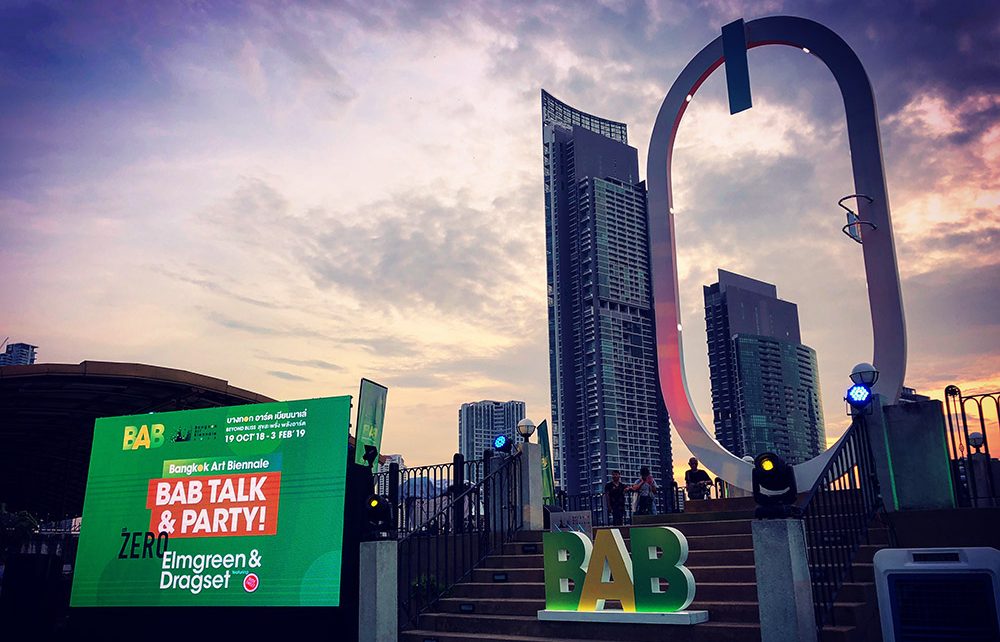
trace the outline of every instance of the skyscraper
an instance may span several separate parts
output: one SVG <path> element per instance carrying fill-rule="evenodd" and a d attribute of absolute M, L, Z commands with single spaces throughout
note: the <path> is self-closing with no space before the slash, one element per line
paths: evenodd
<path fill-rule="evenodd" d="M 0 366 L 15 365 L 31 365 L 35 363 L 36 355 L 35 351 L 37 346 L 24 343 L 13 343 L 7 345 L 5 353 L 0 354 Z"/>
<path fill-rule="evenodd" d="M 626 478 L 636 475 L 640 466 L 647 465 L 656 479 L 664 482 L 673 479 L 668 422 L 657 379 L 645 183 L 639 180 L 637 150 L 627 145 L 627 125 L 586 114 L 559 101 L 542 90 L 542 119 L 551 397 L 554 447 L 557 453 L 556 478 L 569 494 L 601 492 L 612 470 L 621 470 Z"/>
<path fill-rule="evenodd" d="M 393 463 L 397 464 L 400 469 L 405 469 L 405 463 L 402 455 L 398 454 L 389 454 L 380 456 L 380 458 L 385 459 L 376 465 L 377 473 L 382 473 L 389 472 L 390 468 Z M 389 492 L 388 477 L 380 477 L 377 481 L 377 485 L 376 492 L 380 495 L 386 496 Z"/>
<path fill-rule="evenodd" d="M 492 448 L 495 436 L 502 434 L 513 440 L 515 444 L 523 441 L 516 429 L 518 421 L 525 418 L 525 402 L 515 400 L 504 402 L 486 400 L 462 404 L 459 410 L 459 451 L 467 460 L 480 459 L 485 448 Z"/>
<path fill-rule="evenodd" d="M 774 285 L 719 269 L 719 282 L 704 288 L 705 309 L 714 421 L 717 441 L 737 456 L 756 455 L 768 451 L 775 452 L 794 465 L 816 456 L 826 448 L 824 422 L 815 350 L 801 343 L 796 304 L 779 299 Z"/>

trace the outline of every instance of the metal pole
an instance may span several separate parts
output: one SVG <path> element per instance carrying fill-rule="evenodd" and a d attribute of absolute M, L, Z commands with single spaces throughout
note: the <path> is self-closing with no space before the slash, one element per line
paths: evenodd
<path fill-rule="evenodd" d="M 452 500 L 463 493 L 465 489 L 465 463 L 464 456 L 460 453 L 456 453 L 453 458 L 453 469 Z M 461 501 L 456 501 L 453 507 L 453 517 L 454 533 L 462 533 L 464 529 L 465 513 L 465 507 L 466 499 Z"/>

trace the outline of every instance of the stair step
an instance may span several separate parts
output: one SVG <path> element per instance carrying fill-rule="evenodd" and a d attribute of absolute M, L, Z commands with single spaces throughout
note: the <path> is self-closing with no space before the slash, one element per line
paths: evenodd
<path fill-rule="evenodd" d="M 633 526 L 671 525 L 678 522 L 710 522 L 732 520 L 750 520 L 754 518 L 754 510 L 747 510 L 723 510 L 712 512 L 693 512 L 673 513 L 649 516 L 639 516 L 633 515 Z"/>
<path fill-rule="evenodd" d="M 589 622 L 555 622 L 541 621 L 534 615 L 507 615 L 430 613 L 420 616 L 419 627 L 427 638 L 403 638 L 407 639 L 430 640 L 443 633 L 463 633 L 476 635 L 476 639 L 490 639 L 476 632 L 489 631 L 491 635 L 519 636 L 512 639 L 552 639 L 556 637 L 586 640 L 627 640 L 631 642 L 659 642 L 665 638 L 664 625 L 595 623 Z M 711 621 L 697 625 L 669 627 L 670 641 L 675 642 L 736 642 L 755 641 L 760 639 L 760 626 L 754 623 L 715 622 Z"/>
<path fill-rule="evenodd" d="M 426 630 L 411 630 L 400 633 L 399 640 L 407 642 L 478 642 L 482 641 L 495 642 L 584 642 L 578 638 L 574 639 L 563 637 L 556 638 L 549 636 L 540 637 L 536 636 L 517 636 L 482 633 L 447 632 Z M 856 639 L 853 635 L 856 627 L 838 626 L 824 628 L 820 636 L 821 642 L 850 642 Z M 593 639 L 587 640 L 585 642 L 620 642 L 623 638 L 616 634 L 614 638 L 601 641 Z M 685 639 L 679 633 L 671 634 L 670 639 L 681 642 Z M 700 624 L 693 628 L 709 626 L 711 622 Z M 757 637 L 747 637 L 746 640 L 758 640 L 759 636 L 759 631 Z"/>
<path fill-rule="evenodd" d="M 517 542 L 541 542 L 544 531 L 528 531 L 522 530 L 515 533 L 513 539 Z"/>
<path fill-rule="evenodd" d="M 469 584 L 487 586 L 501 586 L 505 584 L 530 585 L 536 585 L 544 587 L 544 573 L 542 569 L 478 569 L 473 573 L 472 580 Z M 712 582 L 704 578 L 699 578 L 698 570 L 692 571 L 696 581 L 696 595 L 703 599 L 714 600 L 730 599 L 735 600 L 757 600 L 756 584 L 752 582 Z M 849 596 L 853 598 L 865 595 L 858 587 L 866 586 L 858 584 L 848 585 L 844 587 L 852 586 L 856 590 Z"/>
<path fill-rule="evenodd" d="M 690 559 L 686 565 L 692 572 L 697 582 L 755 582 L 755 567 L 751 565 L 698 565 Z M 481 570 L 502 571 L 535 570 L 541 572 L 544 566 L 543 554 L 536 555 L 519 555 L 493 556 L 486 559 Z M 872 581 L 873 575 L 873 567 L 869 563 L 867 574 L 863 571 L 855 577 L 859 581 Z"/>
<path fill-rule="evenodd" d="M 751 519 L 733 519 L 729 520 L 709 521 L 678 521 L 660 525 L 670 526 L 679 530 L 688 537 L 706 535 L 751 534 Z M 628 536 L 631 526 L 619 527 L 624 537 Z M 645 525 L 636 525 L 636 527 L 644 527 L 655 526 L 655 523 Z M 615 527 L 598 527 L 594 530 L 600 530 Z"/>
<path fill-rule="evenodd" d="M 445 598 L 440 601 L 439 611 L 448 613 L 512 615 L 534 616 L 545 607 L 545 599 L 502 598 L 478 599 L 474 598 Z M 741 602 L 727 601 L 708 601 L 696 600 L 689 608 L 693 610 L 708 610 L 712 621 L 758 622 L 759 618 L 758 605 L 756 601 Z"/>
<path fill-rule="evenodd" d="M 485 567 L 493 568 L 516 569 L 542 569 L 544 565 L 544 556 L 540 553 L 523 555 L 519 554 L 495 555 L 488 558 L 484 561 Z"/>
<path fill-rule="evenodd" d="M 535 637 L 487 634 L 481 633 L 445 632 L 429 630 L 412 630 L 401 632 L 398 639 L 407 642 L 478 642 L 483 640 L 487 641 L 508 642 L 582 642 L 579 640 L 574 640 L 567 638 Z M 597 642 L 592 639 L 585 642 Z M 614 640 L 609 640 L 605 642 L 617 642 Z"/>
<path fill-rule="evenodd" d="M 650 642 L 663 639 L 665 627 L 639 624 L 614 624 L 538 621 L 536 612 L 544 608 L 543 535 L 541 531 L 516 532 L 513 540 L 502 547 L 502 553 L 489 556 L 465 581 L 457 585 L 427 613 L 421 614 L 415 630 L 401 632 L 399 639 L 408 642 L 474 642 L 503 641 L 534 642 L 558 640 L 581 642 L 624 640 L 631 642 Z M 671 642 L 731 641 L 742 642 L 760 639 L 758 602 L 750 519 L 740 517 L 719 521 L 700 521 L 702 513 L 683 521 L 673 514 L 671 525 L 687 535 L 689 546 L 687 565 L 696 579 L 696 599 L 689 609 L 709 611 L 709 622 L 692 626 L 679 626 L 668 629 Z M 872 605 L 875 601 L 873 555 L 888 544 L 889 534 L 885 528 L 870 528 L 868 544 L 860 546 L 854 561 L 852 578 L 841 587 L 834 608 L 835 626 L 824 627 L 820 642 L 855 642 L 871 630 Z M 629 541 L 630 528 L 622 527 L 622 536 Z"/>
<path fill-rule="evenodd" d="M 454 586 L 448 594 L 448 598 L 475 598 L 484 599 L 503 598 L 544 599 L 544 583 L 540 582 L 485 583 L 477 582 L 464 582 Z"/>
<path fill-rule="evenodd" d="M 486 599 L 449 597 L 441 599 L 437 610 L 448 613 L 466 613 L 512 615 L 535 615 L 537 611 L 545 608 L 545 599 L 507 598 L 492 598 Z"/>
<path fill-rule="evenodd" d="M 689 553 L 687 566 L 752 566 L 754 562 L 752 544 L 747 536 L 745 547 L 736 549 L 730 548 L 697 548 L 702 543 L 694 544 L 694 538 L 689 539 Z M 536 555 L 541 560 L 542 544 L 528 544 L 535 547 L 533 553 L 525 552 L 523 543 L 508 543 L 503 546 L 503 555 Z M 708 543 L 709 545 L 722 546 L 722 541 Z M 871 562 L 872 551 L 866 561 Z"/>
<path fill-rule="evenodd" d="M 544 569 L 540 566 L 536 568 L 484 568 L 476 569 L 472 575 L 472 582 L 479 583 L 502 582 L 544 582 Z"/>

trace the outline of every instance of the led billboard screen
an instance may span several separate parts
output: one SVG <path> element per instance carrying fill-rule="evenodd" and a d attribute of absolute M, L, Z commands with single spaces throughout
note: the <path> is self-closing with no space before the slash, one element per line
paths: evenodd
<path fill-rule="evenodd" d="M 339 605 L 346 467 L 351 398 L 337 397 L 97 419 L 96 423 L 71 598 L 71 606 L 335 606 Z"/>

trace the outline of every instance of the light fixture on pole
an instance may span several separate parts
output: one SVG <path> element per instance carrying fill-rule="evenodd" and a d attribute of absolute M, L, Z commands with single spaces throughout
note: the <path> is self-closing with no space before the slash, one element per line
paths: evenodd
<path fill-rule="evenodd" d="M 517 431 L 527 444 L 530 440 L 531 435 L 535 432 L 536 426 L 534 422 L 527 418 L 525 418 L 517 423 Z"/>
<path fill-rule="evenodd" d="M 856 384 L 863 384 L 869 387 L 873 386 L 877 382 L 879 374 L 878 370 L 871 364 L 863 362 L 855 365 L 850 376 L 852 382 Z"/>
<path fill-rule="evenodd" d="M 878 379 L 878 371 L 873 365 L 866 363 L 859 363 L 852 370 L 850 377 L 853 384 L 844 397 L 851 409 L 851 414 L 858 414 L 871 404 L 874 396 L 871 388 Z"/>
<path fill-rule="evenodd" d="M 501 434 L 496 436 L 493 442 L 493 448 L 495 452 L 499 452 L 505 455 L 510 454 L 514 442 L 505 435 Z"/>

